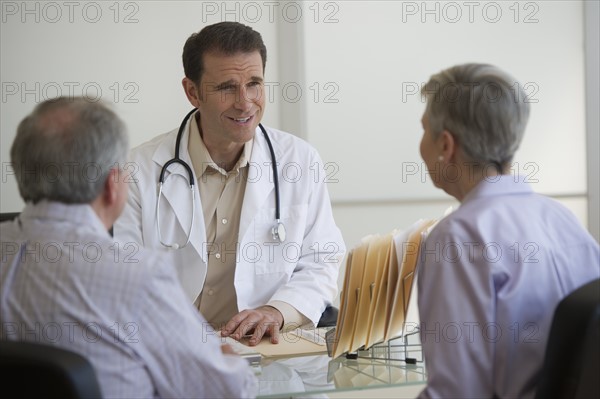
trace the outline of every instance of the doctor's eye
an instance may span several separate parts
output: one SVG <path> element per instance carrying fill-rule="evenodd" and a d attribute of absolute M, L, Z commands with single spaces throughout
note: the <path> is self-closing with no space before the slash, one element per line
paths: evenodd
<path fill-rule="evenodd" d="M 223 86 L 219 86 L 218 89 L 220 91 L 234 91 L 236 90 L 236 86 L 234 85 L 227 85 Z"/>

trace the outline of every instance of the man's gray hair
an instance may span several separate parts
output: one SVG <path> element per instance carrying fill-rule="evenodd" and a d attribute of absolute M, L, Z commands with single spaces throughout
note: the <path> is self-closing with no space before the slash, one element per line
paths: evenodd
<path fill-rule="evenodd" d="M 122 168 L 127 155 L 129 143 L 124 124 L 116 114 L 101 102 L 94 102 L 82 97 L 62 97 L 42 102 L 19 124 L 10 154 L 20 193 L 24 201 L 36 203 L 42 200 L 58 201 L 64 203 L 91 203 L 102 191 L 111 169 Z"/>
<path fill-rule="evenodd" d="M 449 131 L 458 142 L 460 147 L 469 160 L 481 165 L 493 164 L 500 170 L 509 165 L 522 140 L 530 111 L 526 95 L 521 84 L 512 77 L 495 66 L 483 64 L 465 64 L 452 67 L 432 76 L 427 84 L 422 88 L 421 94 L 428 99 L 425 114 L 434 139 L 444 130 Z"/>

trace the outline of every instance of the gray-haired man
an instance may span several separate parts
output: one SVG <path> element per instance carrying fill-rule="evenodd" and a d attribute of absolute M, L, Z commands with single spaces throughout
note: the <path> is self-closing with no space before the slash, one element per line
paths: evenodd
<path fill-rule="evenodd" d="M 0 310 L 2 323 L 0 339 L 33 341 L 65 347 L 86 356 L 95 367 L 104 397 L 248 397 L 256 394 L 256 381 L 245 360 L 231 354 L 228 347 L 221 348 L 216 337 L 203 334 L 204 320 L 187 301 L 172 267 L 164 262 L 160 256 L 131 244 L 120 245 L 112 241 L 107 231 L 121 212 L 127 199 L 127 174 L 121 167 L 128 149 L 128 141 L 123 124 L 115 114 L 104 105 L 81 98 L 60 98 L 42 103 L 20 123 L 11 151 L 11 156 L 21 196 L 28 203 L 16 221 L 0 224 L 1 249 L 0 282 L 2 297 Z"/>

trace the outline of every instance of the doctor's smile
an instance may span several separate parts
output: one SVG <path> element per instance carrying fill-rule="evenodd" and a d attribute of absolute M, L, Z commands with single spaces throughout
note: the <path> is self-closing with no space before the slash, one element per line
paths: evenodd
<path fill-rule="evenodd" d="M 241 125 L 247 125 L 254 117 L 254 115 L 243 118 L 227 117 L 229 119 L 235 123 Z"/>
<path fill-rule="evenodd" d="M 241 123 L 245 123 L 249 121 L 251 117 L 248 117 L 244 118 L 229 118 L 235 121 L 236 122 Z"/>

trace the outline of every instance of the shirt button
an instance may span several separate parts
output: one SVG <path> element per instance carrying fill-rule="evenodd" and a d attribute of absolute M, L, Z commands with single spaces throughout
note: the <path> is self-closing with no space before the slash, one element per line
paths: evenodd
<path fill-rule="evenodd" d="M 210 296 L 212 296 L 214 293 L 215 292 L 211 289 L 210 289 L 207 294 Z"/>
<path fill-rule="evenodd" d="M 215 256 L 218 260 L 219 259 L 221 258 L 221 254 L 220 253 L 216 253 Z"/>
<path fill-rule="evenodd" d="M 229 221 L 225 218 L 222 219 L 222 224 L 227 224 L 228 222 Z"/>

